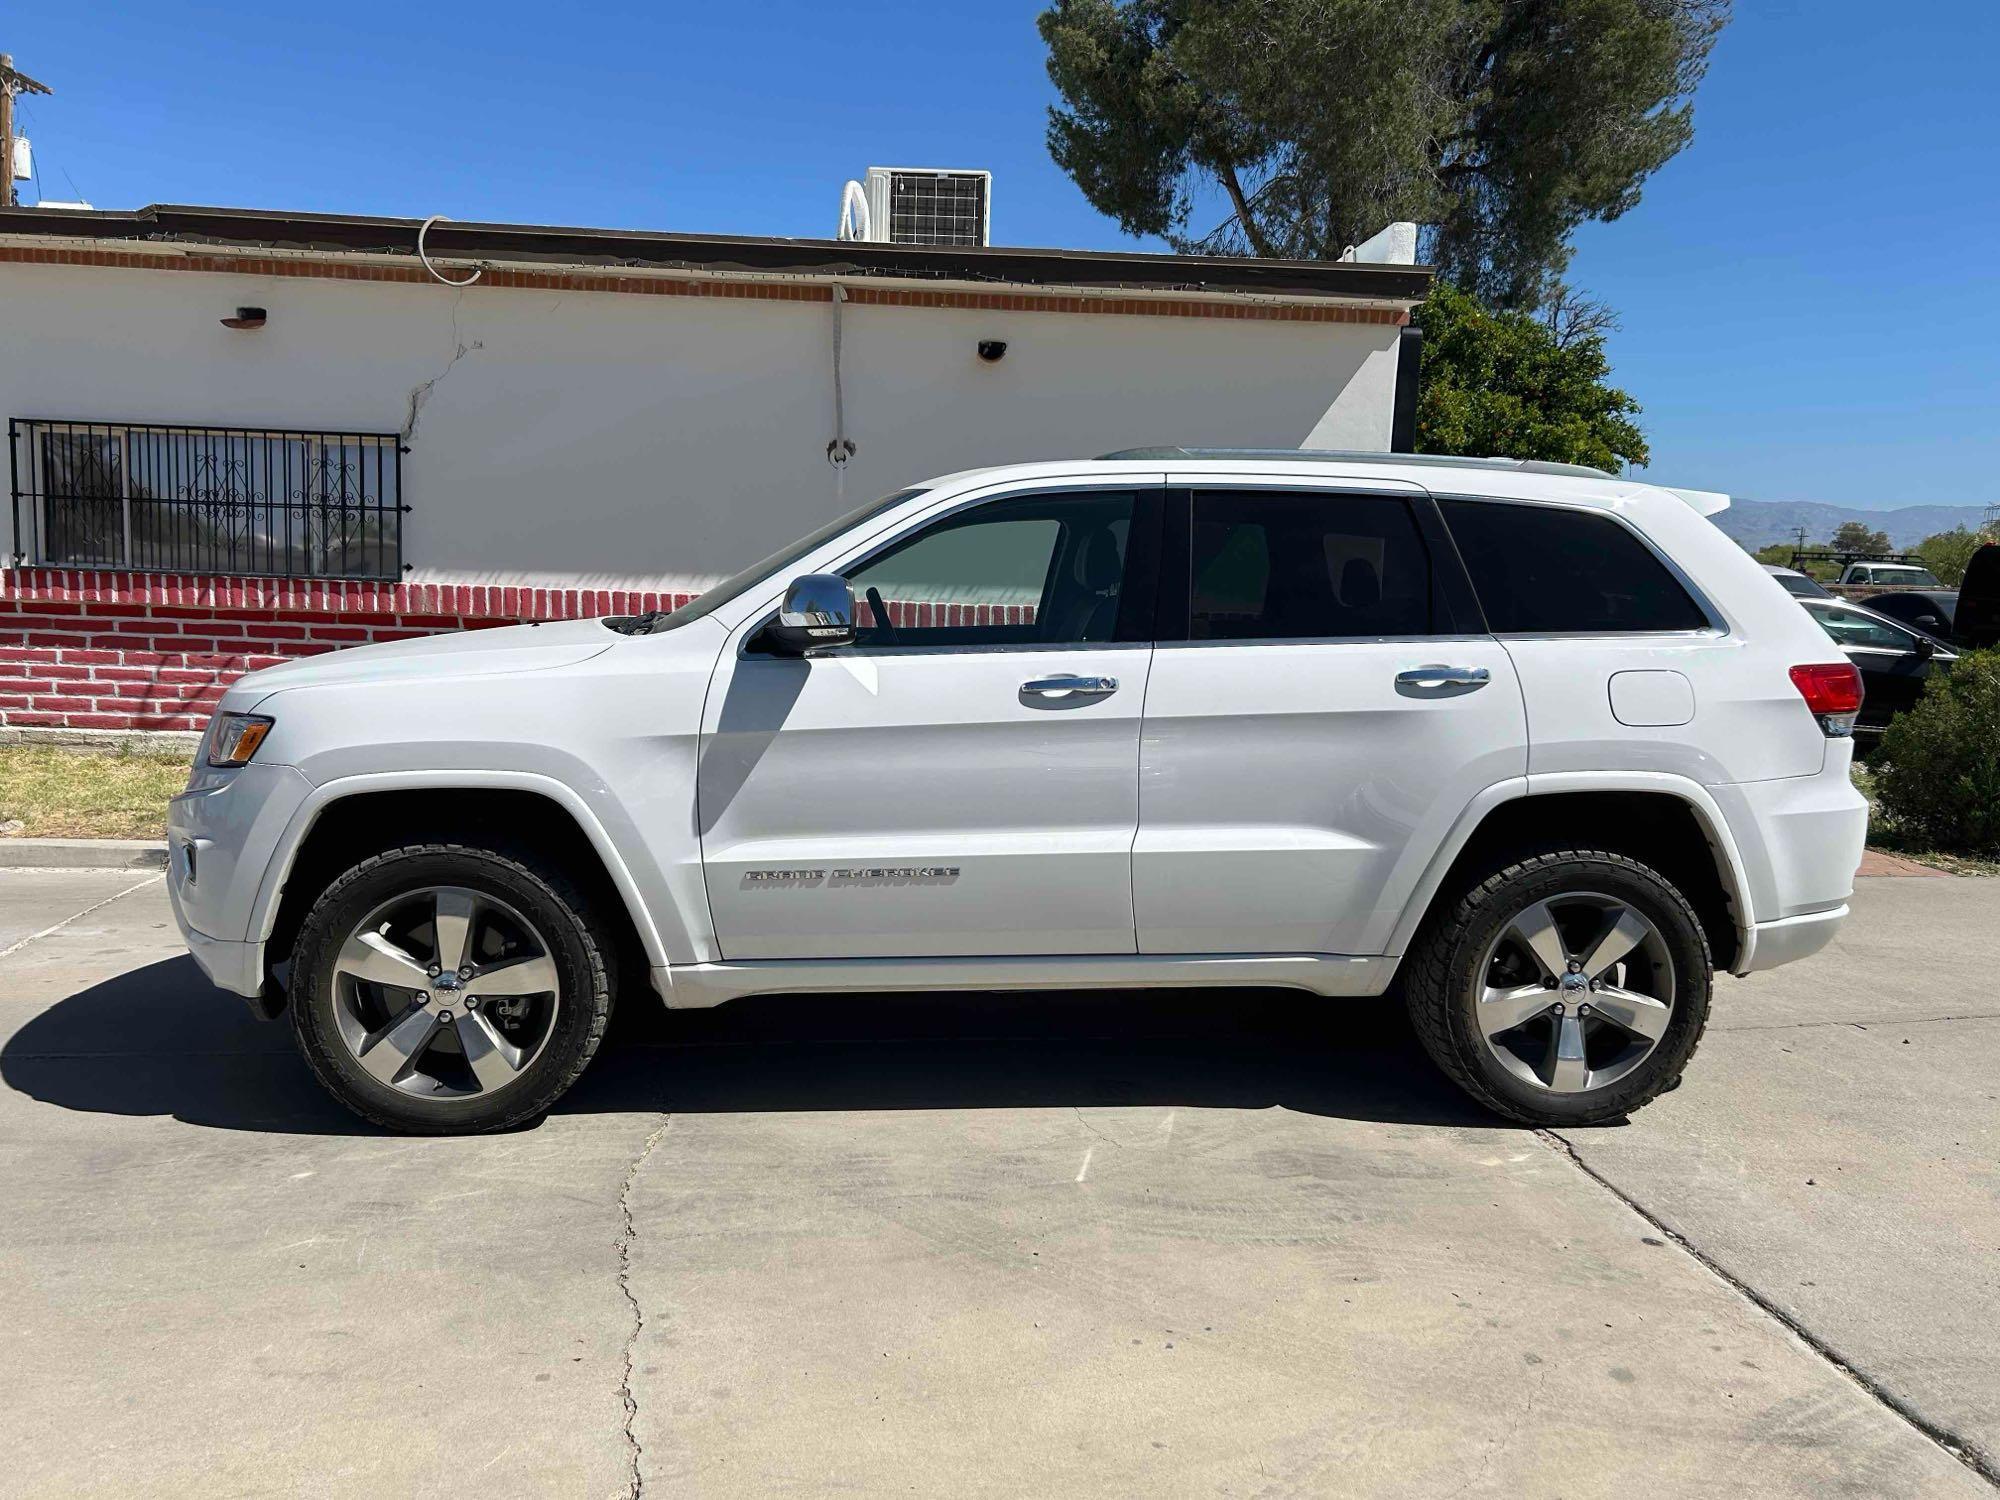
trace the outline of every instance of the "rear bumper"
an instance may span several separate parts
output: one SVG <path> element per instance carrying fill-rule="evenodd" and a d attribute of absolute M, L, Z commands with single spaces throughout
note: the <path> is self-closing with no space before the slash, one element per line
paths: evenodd
<path fill-rule="evenodd" d="M 1849 901 L 1866 839 L 1868 806 L 1851 781 L 1852 741 L 1828 740 L 1826 766 L 1819 775 L 1713 786 L 1709 789 L 1726 817 L 1741 857 L 1751 916 L 1760 929 L 1789 919 L 1827 915 Z"/>
<path fill-rule="evenodd" d="M 1746 950 L 1734 972 L 1740 975 L 1770 969 L 1817 953 L 1831 941 L 1848 915 L 1849 907 L 1843 904 L 1835 908 L 1758 924 L 1752 928 Z"/>

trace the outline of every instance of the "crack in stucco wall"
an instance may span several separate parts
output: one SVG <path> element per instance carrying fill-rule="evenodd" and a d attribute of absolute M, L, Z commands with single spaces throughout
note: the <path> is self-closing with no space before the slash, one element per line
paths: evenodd
<path fill-rule="evenodd" d="M 453 296 L 450 313 L 452 354 L 437 374 L 411 388 L 408 397 L 405 421 L 402 428 L 402 437 L 406 443 L 414 438 L 423 408 L 439 383 L 468 354 L 483 349 L 483 341 L 475 339 L 468 341 L 460 337 L 459 306 L 464 294 L 462 289 Z"/>

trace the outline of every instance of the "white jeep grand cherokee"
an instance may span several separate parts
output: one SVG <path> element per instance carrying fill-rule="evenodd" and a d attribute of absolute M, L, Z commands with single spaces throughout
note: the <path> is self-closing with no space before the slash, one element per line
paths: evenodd
<path fill-rule="evenodd" d="M 1725 498 L 1532 463 L 1170 449 L 963 473 L 895 494 L 839 520 L 663 617 L 570 621 L 378 645 L 245 676 L 225 697 L 170 817 L 172 902 L 193 954 L 215 982 L 291 1019 L 306 1059 L 330 1091 L 371 1121 L 423 1132 L 497 1129 L 548 1109 L 592 1058 L 616 994 L 650 986 L 674 1008 L 769 992 L 1281 985 L 1339 998 L 1380 995 L 1398 980 L 1423 1043 L 1450 1076 L 1490 1108 L 1522 1121 L 1575 1124 L 1621 1116 L 1677 1083 L 1705 1025 L 1714 967 L 1743 974 L 1813 954 L 1845 918 L 1867 814 L 1848 777 L 1859 677 L 1806 614 L 1706 518 Z"/>

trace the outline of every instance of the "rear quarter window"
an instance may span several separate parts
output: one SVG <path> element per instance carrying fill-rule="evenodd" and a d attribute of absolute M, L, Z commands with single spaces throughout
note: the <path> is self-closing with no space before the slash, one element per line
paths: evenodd
<path fill-rule="evenodd" d="M 1439 500 L 1439 504 L 1493 632 L 1589 634 L 1701 630 L 1711 626 L 1708 617 L 1665 564 L 1625 526 L 1607 516 L 1549 506 L 1489 501 Z"/>

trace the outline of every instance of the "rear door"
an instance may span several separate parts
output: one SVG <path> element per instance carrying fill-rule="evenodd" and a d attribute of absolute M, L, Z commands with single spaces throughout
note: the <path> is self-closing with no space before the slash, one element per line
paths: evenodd
<path fill-rule="evenodd" d="M 1468 802 L 1488 785 L 1524 774 L 1527 752 L 1522 699 L 1507 652 L 1484 631 L 1428 495 L 1414 484 L 1170 475 L 1160 637 L 1149 687 L 1141 755 L 1140 823 L 1132 872 L 1141 953 L 1379 953 L 1425 867 Z"/>

